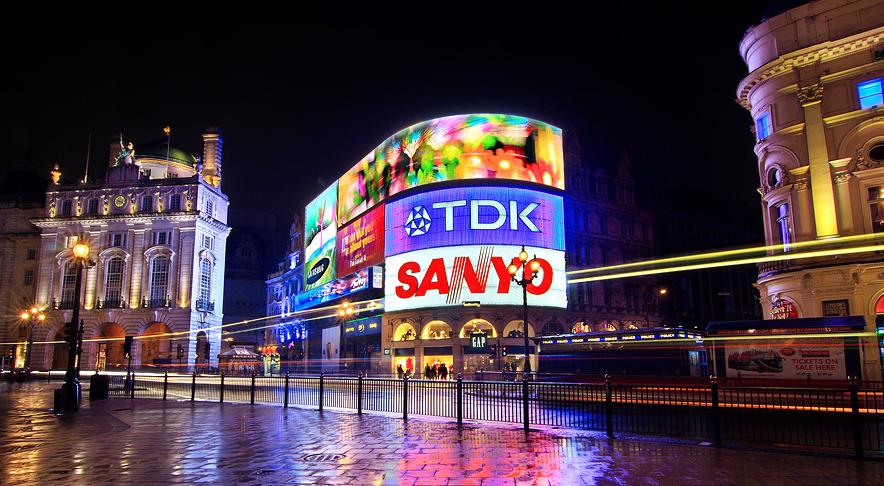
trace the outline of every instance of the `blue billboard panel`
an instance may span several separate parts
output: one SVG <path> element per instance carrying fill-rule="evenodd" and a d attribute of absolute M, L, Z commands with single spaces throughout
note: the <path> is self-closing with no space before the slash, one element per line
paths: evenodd
<path fill-rule="evenodd" d="M 371 281 L 371 273 L 374 268 L 366 268 L 348 276 L 335 279 L 316 288 L 298 294 L 296 298 L 295 310 L 302 310 L 340 298 L 368 288 Z"/>
<path fill-rule="evenodd" d="M 532 247 L 564 251 L 564 221 L 562 197 L 539 191 L 521 188 L 479 187 L 463 188 L 459 187 L 425 192 L 387 203 L 385 217 L 385 253 L 387 257 L 423 249 L 467 245 L 525 244 Z"/>

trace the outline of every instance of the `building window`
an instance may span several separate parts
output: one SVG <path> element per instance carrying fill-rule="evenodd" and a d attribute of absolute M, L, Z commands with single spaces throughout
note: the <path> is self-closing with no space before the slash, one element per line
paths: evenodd
<path fill-rule="evenodd" d="M 26 254 L 26 260 L 32 260 L 30 261 L 36 260 L 36 249 L 34 248 L 28 248 Z"/>
<path fill-rule="evenodd" d="M 72 210 L 72 201 L 70 200 L 66 200 L 62 202 L 61 207 L 61 216 L 67 217 L 71 216 Z"/>
<path fill-rule="evenodd" d="M 884 161 L 884 143 L 878 143 L 870 148 L 868 152 L 868 157 L 877 162 L 881 162 Z"/>
<path fill-rule="evenodd" d="M 93 198 L 88 201 L 87 206 L 87 213 L 91 215 L 93 215 L 98 214 L 99 210 L 99 199 L 97 198 Z"/>
<path fill-rule="evenodd" d="M 141 212 L 153 212 L 153 196 L 147 195 L 142 197 L 141 202 Z"/>
<path fill-rule="evenodd" d="M 884 231 L 884 186 L 876 186 L 868 188 L 868 195 L 872 225 L 872 232 L 876 233 Z"/>
<path fill-rule="evenodd" d="M 181 211 L 181 194 L 174 194 L 170 196 L 169 203 L 169 211 Z"/>
<path fill-rule="evenodd" d="M 125 247 L 126 243 L 126 233 L 122 232 L 117 233 L 109 233 L 108 247 Z"/>
<path fill-rule="evenodd" d="M 866 81 L 858 84 L 857 87 L 860 109 L 866 109 L 884 105 L 884 82 L 884 78 L 878 78 L 872 80 Z"/>
<path fill-rule="evenodd" d="M 150 292 L 149 297 L 152 307 L 161 302 L 165 302 L 167 293 L 168 281 L 170 262 L 169 258 L 165 256 L 158 256 L 153 259 L 151 266 Z"/>
<path fill-rule="evenodd" d="M 211 293 L 212 265 L 209 259 L 203 258 L 200 263 L 199 297 L 200 303 L 205 306 L 210 302 Z"/>
<path fill-rule="evenodd" d="M 153 234 L 153 245 L 167 245 L 171 244 L 171 231 L 154 231 Z"/>
<path fill-rule="evenodd" d="M 202 247 L 209 250 L 213 250 L 214 248 L 214 238 L 211 236 L 207 235 L 203 235 L 202 242 Z"/>
<path fill-rule="evenodd" d="M 124 260 L 120 257 L 115 257 L 109 259 L 106 265 L 105 292 L 105 307 L 120 307 L 121 303 L 124 265 Z"/>
<path fill-rule="evenodd" d="M 205 202 L 205 212 L 210 216 L 214 216 L 213 212 L 214 208 L 214 203 L 212 199 L 208 198 L 207 198 Z"/>
<path fill-rule="evenodd" d="M 75 286 L 78 267 L 74 262 L 68 262 L 64 264 L 64 270 L 61 285 L 61 293 L 60 297 L 62 308 L 72 308 L 75 297 Z"/>
<path fill-rule="evenodd" d="M 33 284 L 34 272 L 33 270 L 29 270 L 25 271 L 23 284 L 26 286 L 29 286 Z"/>
<path fill-rule="evenodd" d="M 771 118 L 769 113 L 763 113 L 756 121 L 756 130 L 757 140 L 761 141 L 765 139 L 773 133 Z"/>
<path fill-rule="evenodd" d="M 791 240 L 789 218 L 789 207 L 787 203 L 783 203 L 775 206 L 775 212 L 777 224 L 779 232 L 780 240 L 783 246 L 783 251 L 788 251 Z"/>

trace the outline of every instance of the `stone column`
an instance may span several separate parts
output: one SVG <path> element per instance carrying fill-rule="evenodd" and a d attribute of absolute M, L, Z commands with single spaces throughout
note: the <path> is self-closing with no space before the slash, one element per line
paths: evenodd
<path fill-rule="evenodd" d="M 805 122 L 805 131 L 807 142 L 809 163 L 810 181 L 817 238 L 824 238 L 838 236 L 838 229 L 833 186 L 821 107 L 823 89 L 822 82 L 798 89 L 798 98 L 804 110 Z"/>

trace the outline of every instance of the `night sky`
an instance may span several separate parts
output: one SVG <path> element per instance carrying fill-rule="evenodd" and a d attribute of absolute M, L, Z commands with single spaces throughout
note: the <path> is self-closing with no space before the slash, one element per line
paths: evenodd
<path fill-rule="evenodd" d="M 589 164 L 608 166 L 625 150 L 629 153 L 643 206 L 651 207 L 704 194 L 718 195 L 718 204 L 745 207 L 751 216 L 757 215 L 757 173 L 748 113 L 734 102 L 737 83 L 747 74 L 737 48 L 744 31 L 762 18 L 766 2 L 681 2 L 645 6 L 626 1 L 620 9 L 593 12 L 524 6 L 504 9 L 447 6 L 417 12 L 404 8 L 348 14 L 298 10 L 226 12 L 176 9 L 162 12 L 160 3 L 148 11 L 37 12 L 8 17 L 1 50 L 5 64 L 0 86 L 3 101 L 0 134 L 0 177 L 13 168 L 33 168 L 44 175 L 53 163 L 60 163 L 66 178 L 81 177 L 90 132 L 93 136 L 91 179 L 104 173 L 110 140 L 121 131 L 138 143 L 162 139 L 162 126 L 172 125 L 174 144 L 199 154 L 202 127 L 221 126 L 224 133 L 223 186 L 235 208 L 273 212 L 284 222 L 327 185 L 393 132 L 421 120 L 458 113 L 505 112 L 533 117 L 577 133 Z"/>

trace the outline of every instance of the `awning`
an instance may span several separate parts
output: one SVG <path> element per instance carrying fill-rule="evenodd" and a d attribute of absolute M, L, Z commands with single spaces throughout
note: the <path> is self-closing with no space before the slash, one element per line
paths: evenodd
<path fill-rule="evenodd" d="M 844 317 L 814 317 L 783 319 L 728 321 L 716 321 L 710 322 L 706 329 L 707 333 L 712 334 L 724 331 L 734 331 L 755 330 L 759 331 L 823 329 L 824 328 L 835 329 L 839 331 L 862 330 L 865 326 L 865 319 L 861 316 L 846 316 Z"/>

